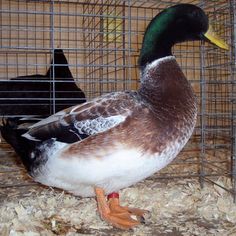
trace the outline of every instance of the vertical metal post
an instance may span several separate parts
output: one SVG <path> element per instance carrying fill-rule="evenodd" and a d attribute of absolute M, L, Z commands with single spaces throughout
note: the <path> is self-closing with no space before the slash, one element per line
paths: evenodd
<path fill-rule="evenodd" d="M 126 36 L 125 31 L 126 33 L 126 27 L 125 29 L 126 25 L 125 23 L 126 19 L 126 10 L 125 1 L 123 2 L 122 11 L 122 50 L 123 48 L 122 57 L 123 65 L 126 65 Z M 123 68 L 123 79 L 124 77 L 126 81 L 127 80 L 126 75 L 126 68 Z M 128 88 L 131 89 L 131 87 Z"/>
<path fill-rule="evenodd" d="M 105 8 L 103 0 L 101 6 L 99 6 L 99 10 L 98 12 L 100 16 L 100 21 L 99 38 L 99 53 L 98 51 L 99 56 L 98 57 L 99 65 L 104 65 L 105 64 L 103 59 L 104 57 L 104 51 L 101 49 L 103 49 L 105 44 L 104 41 L 104 31 L 106 31 L 109 29 L 104 29 L 104 21 L 108 22 L 108 6 Z M 99 95 L 101 96 L 103 92 L 103 80 L 104 70 L 108 69 L 106 68 L 102 68 L 102 66 L 100 66 L 98 69 L 99 81 L 99 85 L 98 83 L 99 89 Z M 97 69 L 96 67 L 94 71 L 98 70 Z M 95 75 L 97 73 L 96 71 Z M 106 40 L 105 42 L 107 43 Z M 95 44 L 94 47 L 95 49 Z M 104 18 L 105 16 L 105 20 Z M 103 31 L 103 35 L 102 33 Z"/>
<path fill-rule="evenodd" d="M 55 87 L 55 66 L 54 49 L 55 51 L 54 44 L 54 9 L 54 0 L 52 0 L 50 3 L 50 46 L 52 54 L 52 59 L 53 63 L 52 68 L 53 68 L 52 73 L 52 81 L 50 77 L 50 81 L 50 113 L 53 113 L 53 115 L 56 111 L 56 104 Z"/>
<path fill-rule="evenodd" d="M 131 67 L 131 0 L 128 0 L 128 19 L 127 17 L 128 23 L 128 58 L 127 62 L 128 66 L 128 74 L 127 83 L 125 83 L 125 85 L 124 89 L 127 89 L 127 84 L 131 84 L 132 81 L 131 76 L 132 78 Z"/>
<path fill-rule="evenodd" d="M 232 41 L 231 50 L 231 67 L 230 65 L 231 71 L 232 90 L 231 94 L 232 108 L 232 135 L 232 139 L 231 144 L 232 146 L 231 151 L 232 149 L 231 158 L 232 167 L 231 170 L 232 171 L 233 197 L 234 203 L 236 203 L 236 108 L 236 96 L 235 98 L 236 90 L 236 83 L 235 79 L 236 71 L 236 0 L 229 0 L 230 10 L 231 19 L 230 20 L 232 25 L 231 30 L 231 43 Z"/>
<path fill-rule="evenodd" d="M 203 43 L 201 43 L 200 48 L 200 126 L 201 132 L 200 130 L 201 135 L 200 146 L 200 163 L 199 161 L 200 167 L 200 175 L 199 180 L 201 188 L 205 187 L 204 186 L 205 168 L 204 169 L 205 153 L 205 128 L 206 121 L 205 123 L 206 109 L 206 89 L 205 72 L 204 68 L 205 64 L 205 50 Z M 202 1 L 201 2 L 201 7 L 204 8 L 205 2 L 204 0 Z"/>
<path fill-rule="evenodd" d="M 204 182 L 205 170 L 204 166 L 205 156 L 205 128 L 206 104 L 206 85 L 204 69 L 205 62 L 204 47 L 201 43 L 200 50 L 200 92 L 201 96 L 200 114 L 200 124 L 201 132 L 200 151 L 201 149 L 200 158 L 200 183 L 202 189 L 204 186 Z"/>

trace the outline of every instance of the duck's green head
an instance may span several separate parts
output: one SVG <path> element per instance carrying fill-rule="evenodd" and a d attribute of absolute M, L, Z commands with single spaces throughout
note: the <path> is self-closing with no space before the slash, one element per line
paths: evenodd
<path fill-rule="evenodd" d="M 180 4 L 168 8 L 161 12 L 154 18 L 152 20 L 148 26 L 145 33 L 139 61 L 140 66 L 144 66 L 149 63 L 159 58 L 166 56 L 171 55 L 171 49 L 173 45 L 179 42 L 189 41 L 194 40 L 202 40 L 209 41 L 214 44 L 224 49 L 228 49 L 228 45 L 221 40 L 212 32 L 212 28 L 210 27 L 208 22 L 208 18 L 202 9 L 194 5 L 190 4 Z"/>

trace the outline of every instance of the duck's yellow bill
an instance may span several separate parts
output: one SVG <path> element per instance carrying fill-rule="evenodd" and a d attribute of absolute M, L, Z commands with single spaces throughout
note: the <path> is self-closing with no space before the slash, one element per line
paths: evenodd
<path fill-rule="evenodd" d="M 229 50 L 229 45 L 226 43 L 218 36 L 216 34 L 213 30 L 213 29 L 211 25 L 210 24 L 208 30 L 204 35 L 210 42 L 223 49 L 228 50 Z"/>

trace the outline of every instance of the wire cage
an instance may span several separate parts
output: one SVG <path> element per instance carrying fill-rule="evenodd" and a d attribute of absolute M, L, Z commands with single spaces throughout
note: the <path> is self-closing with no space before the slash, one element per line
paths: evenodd
<path fill-rule="evenodd" d="M 189 0 L 181 1 L 177 0 L 169 1 L 160 0 L 156 1 L 129 0 L 125 1 L 101 0 L 66 1 L 50 0 L 42 1 L 38 0 L 14 1 L 1 0 L 0 21 L 1 28 L 0 43 L 0 82 L 15 83 L 12 79 L 21 76 L 43 74 L 51 67 L 53 72 L 46 78 L 29 78 L 22 81 L 26 83 L 30 81 L 49 82 L 48 93 L 46 97 L 41 97 L 42 91 L 36 89 L 33 97 L 29 96 L 23 99 L 14 89 L 10 91 L 2 89 L 0 96 L 0 106 L 11 107 L 11 113 L 0 113 L 1 117 L 20 115 L 13 112 L 16 108 L 24 105 L 32 107 L 26 115 L 23 111 L 20 116 L 33 115 L 38 115 L 37 110 L 46 103 L 50 108 L 45 115 L 54 113 L 61 101 L 71 100 L 67 93 L 62 92 L 58 98 L 56 83 L 63 83 L 63 89 L 74 82 L 85 94 L 87 100 L 109 92 L 130 89 L 137 89 L 139 85 L 139 71 L 137 62 L 144 32 L 147 25 L 158 12 L 167 7 L 181 2 L 195 4 L 203 8 L 209 16 L 217 33 L 230 45 L 230 51 L 223 51 L 215 47 L 199 42 L 189 42 L 176 45 L 173 52 L 185 74 L 190 81 L 198 98 L 198 120 L 193 136 L 186 146 L 173 163 L 155 176 L 155 178 L 187 178 L 194 177 L 199 178 L 202 187 L 205 181 L 215 182 L 216 176 L 226 176 L 233 181 L 230 187 L 220 186 L 236 196 L 236 111 L 235 58 L 236 0 L 219 1 Z M 1 155 L 5 157 L 0 159 L 1 188 L 20 187 L 32 182 L 14 179 L 19 168 L 13 165 L 11 150 L 6 150 L 6 145 L 2 141 L 1 148 Z M 73 80 L 61 79 L 60 75 L 56 78 L 56 67 L 68 66 L 73 76 Z M 54 63 L 56 49 L 62 49 L 68 61 L 65 65 Z M 82 98 L 77 93 L 72 103 L 68 102 L 63 105 L 67 106 L 72 105 Z M 3 177 L 11 174 L 15 184 L 11 184 Z M 6 93 L 11 94 L 6 103 Z M 33 94 L 29 88 L 26 93 Z"/>

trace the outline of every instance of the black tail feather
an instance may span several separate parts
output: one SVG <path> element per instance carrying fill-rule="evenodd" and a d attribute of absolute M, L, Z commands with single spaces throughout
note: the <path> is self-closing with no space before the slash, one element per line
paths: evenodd
<path fill-rule="evenodd" d="M 18 129 L 17 119 L 15 122 L 14 119 L 9 118 L 2 121 L 2 125 L 0 127 L 0 131 L 2 136 L 5 140 L 8 143 L 12 146 L 15 151 L 20 157 L 24 165 L 28 171 L 30 171 L 34 161 L 30 156 L 30 155 L 32 151 L 35 147 L 36 146 L 36 142 L 27 139 L 23 137 L 22 138 L 22 134 L 26 132 L 28 130 L 22 129 Z"/>

